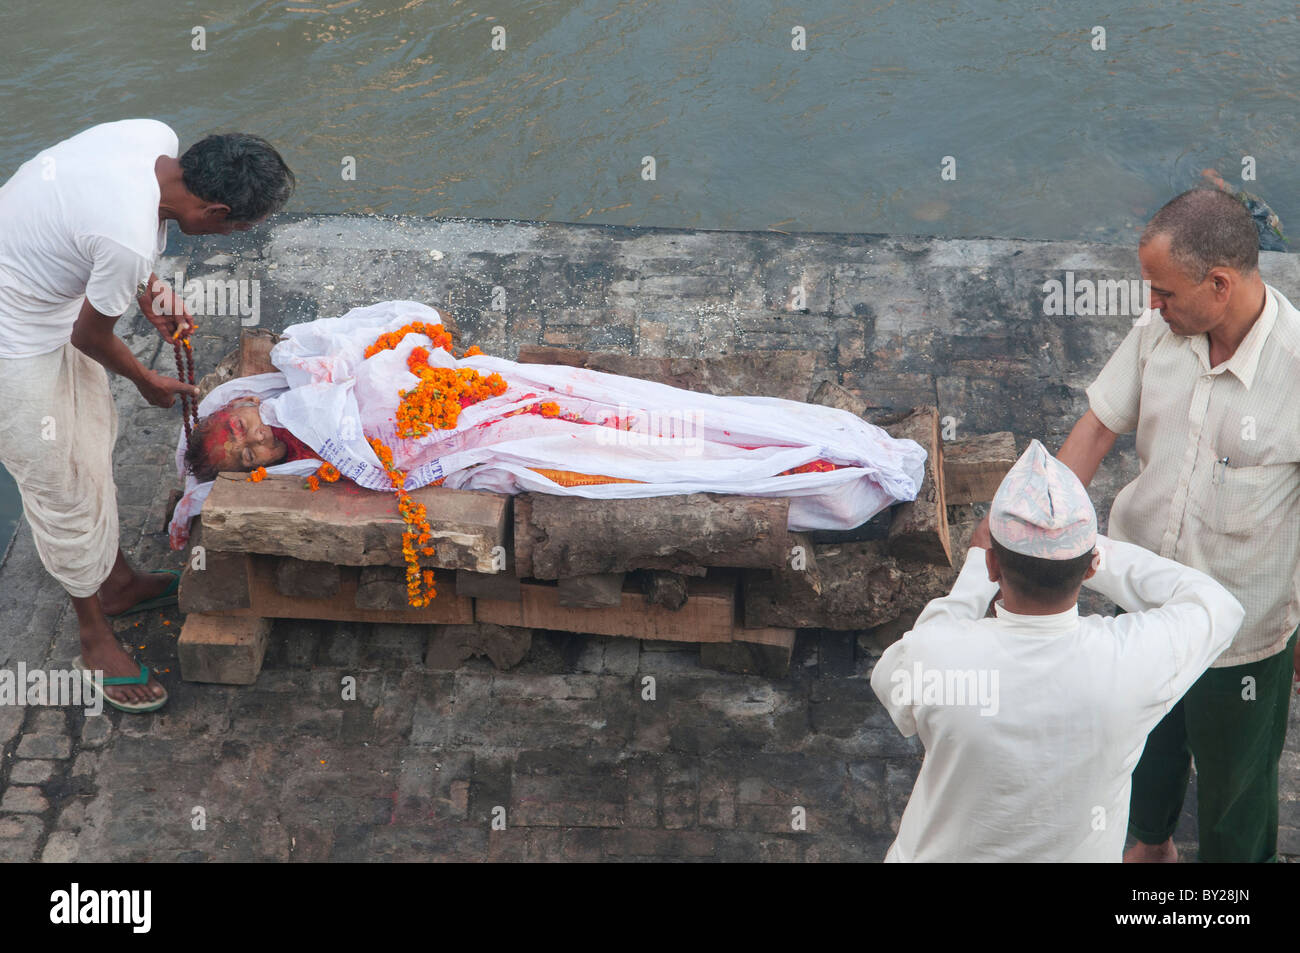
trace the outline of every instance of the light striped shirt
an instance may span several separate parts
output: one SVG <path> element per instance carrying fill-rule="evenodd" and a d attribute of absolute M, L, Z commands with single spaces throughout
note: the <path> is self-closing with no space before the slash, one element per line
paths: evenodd
<path fill-rule="evenodd" d="M 1236 666 L 1280 653 L 1300 619 L 1300 312 L 1279 292 L 1268 285 L 1264 310 L 1229 360 L 1211 368 L 1207 334 L 1184 337 L 1174 334 L 1156 311 L 1144 312 L 1087 392 L 1092 412 L 1114 433 L 1136 432 L 1140 474 L 1117 494 L 1111 510 L 1107 534 L 1203 571 L 1220 581 L 1241 603 L 1247 615 L 1236 637 L 1212 667 Z"/>

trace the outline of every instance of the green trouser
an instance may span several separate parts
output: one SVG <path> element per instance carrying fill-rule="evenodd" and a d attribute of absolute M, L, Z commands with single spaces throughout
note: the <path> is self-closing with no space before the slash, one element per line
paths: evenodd
<path fill-rule="evenodd" d="M 1295 632 L 1281 653 L 1249 664 L 1207 670 L 1148 736 L 1147 743 L 1132 777 L 1129 831 L 1140 843 L 1161 844 L 1173 835 L 1184 803 L 1193 757 L 1196 765 L 1200 862 L 1265 862 L 1275 860 L 1278 824 L 1278 768 L 1287 730 L 1296 636 Z"/>

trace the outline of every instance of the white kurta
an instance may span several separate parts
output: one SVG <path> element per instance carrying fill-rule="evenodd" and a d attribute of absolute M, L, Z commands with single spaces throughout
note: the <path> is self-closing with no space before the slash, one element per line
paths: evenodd
<path fill-rule="evenodd" d="M 887 861 L 1121 861 L 1127 826 L 1131 775 L 1151 730 L 1231 641 L 1245 614 L 1237 600 L 1209 576 L 1134 545 L 1098 537 L 1103 565 L 1087 584 L 1127 611 L 1118 617 L 1079 616 L 1077 608 L 1047 616 L 1019 615 L 996 603 L 997 618 L 983 618 L 998 585 L 988 580 L 984 549 L 972 548 L 951 593 L 928 604 L 912 630 L 885 651 L 871 675 L 872 687 L 905 737 L 918 733 L 927 753 Z"/>

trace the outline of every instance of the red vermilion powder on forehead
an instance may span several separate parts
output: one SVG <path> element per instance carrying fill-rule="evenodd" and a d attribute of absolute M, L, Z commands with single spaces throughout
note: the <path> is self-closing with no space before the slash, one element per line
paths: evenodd
<path fill-rule="evenodd" d="M 232 413 L 224 408 L 212 413 L 209 417 L 210 422 L 201 434 L 197 434 L 204 459 L 213 461 L 225 455 L 225 445 L 232 435 L 231 421 Z"/>

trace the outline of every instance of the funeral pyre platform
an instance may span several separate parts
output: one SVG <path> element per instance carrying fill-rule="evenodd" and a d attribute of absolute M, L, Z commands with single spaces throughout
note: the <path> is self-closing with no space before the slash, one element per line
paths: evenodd
<path fill-rule="evenodd" d="M 700 493 L 618 501 L 527 493 L 516 496 L 427 486 L 410 494 L 426 510 L 434 553 L 421 561 L 437 575 L 437 597 L 419 609 L 409 605 L 402 542 L 406 527 L 391 496 L 342 481 L 309 490 L 300 477 L 273 476 L 251 483 L 243 473 L 221 473 L 191 531 L 190 558 L 181 580 L 180 609 L 188 615 L 178 644 L 182 675 L 189 681 L 248 684 L 257 680 L 275 618 L 414 624 L 427 627 L 426 666 L 453 669 L 472 656 L 485 656 L 504 670 L 526 657 L 535 631 L 544 630 L 699 644 L 702 665 L 736 672 L 785 675 L 799 629 L 872 630 L 883 644 L 906 632 L 925 603 L 949 590 L 974 519 L 969 504 L 989 500 L 1015 457 L 1014 438 L 1006 431 L 945 443 L 936 406 L 873 417 L 861 397 L 831 381 L 811 384 L 811 353 L 794 351 L 688 359 L 646 358 L 538 346 L 520 350 L 523 363 L 564 363 L 721 395 L 759 386 L 759 395 L 806 399 L 870 418 L 894 437 L 916 440 L 928 452 L 924 480 L 915 500 L 895 505 L 853 531 L 797 533 L 788 531 L 788 499 Z M 204 382 L 204 391 L 231 377 L 267 372 L 275 334 L 256 330 L 243 332 L 239 345 Z"/>

